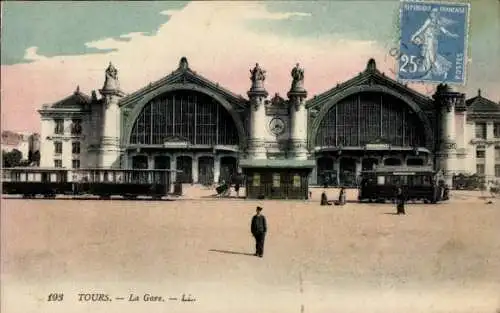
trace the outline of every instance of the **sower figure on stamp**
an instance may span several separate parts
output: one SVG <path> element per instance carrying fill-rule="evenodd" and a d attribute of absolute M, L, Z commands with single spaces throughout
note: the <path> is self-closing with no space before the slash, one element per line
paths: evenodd
<path fill-rule="evenodd" d="M 255 256 L 263 257 L 264 245 L 265 237 L 267 230 L 267 225 L 265 216 L 261 214 L 262 207 L 257 206 L 256 213 L 253 217 L 251 223 L 251 232 L 255 239 L 256 243 L 256 251 Z"/>

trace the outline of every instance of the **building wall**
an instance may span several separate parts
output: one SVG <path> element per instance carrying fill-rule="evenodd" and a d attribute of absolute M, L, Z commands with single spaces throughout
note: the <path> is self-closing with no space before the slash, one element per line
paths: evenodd
<path fill-rule="evenodd" d="M 7 131 L 3 131 L 2 136 L 1 147 L 2 151 L 9 152 L 15 149 L 21 152 L 23 160 L 27 160 L 29 156 L 29 151 L 37 151 L 32 149 L 34 148 L 32 143 L 33 139 L 37 134 L 23 133 L 18 133 Z"/>
<path fill-rule="evenodd" d="M 71 114 L 66 116 L 56 115 L 58 116 L 44 116 L 41 121 L 40 158 L 40 167 L 52 167 L 56 166 L 56 160 L 60 160 L 62 168 L 72 168 L 77 165 L 76 159 L 80 161 L 80 167 L 87 167 L 87 160 L 88 158 L 87 149 L 89 142 L 92 138 L 88 135 L 89 131 L 88 117 L 85 115 L 76 115 Z M 72 134 L 72 124 L 75 119 L 81 120 L 82 130 L 80 135 Z M 55 134 L 56 120 L 63 120 L 64 130 L 63 134 Z M 56 153 L 55 147 L 58 142 L 62 144 L 62 153 Z M 80 154 L 77 149 L 73 150 L 73 143 L 80 142 Z"/>
<path fill-rule="evenodd" d="M 500 147 L 500 137 L 495 137 L 494 130 L 494 125 L 499 122 L 480 120 L 478 121 L 468 121 L 466 126 L 467 148 L 468 153 L 462 164 L 466 173 L 471 174 L 477 173 L 477 165 L 484 165 L 484 175 L 487 180 L 500 180 L 500 172 L 494 169 L 500 167 L 500 159 L 499 155 Z M 476 127 L 477 123 L 486 123 L 486 139 L 480 139 L 478 134 L 476 134 Z M 481 156 L 482 152 L 477 151 L 484 151 L 484 158 L 479 158 L 478 155 Z"/>

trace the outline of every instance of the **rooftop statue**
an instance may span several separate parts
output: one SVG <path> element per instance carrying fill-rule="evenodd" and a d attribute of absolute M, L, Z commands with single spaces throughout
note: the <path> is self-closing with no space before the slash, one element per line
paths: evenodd
<path fill-rule="evenodd" d="M 117 69 L 115 68 L 111 62 L 110 62 L 108 67 L 105 72 L 105 81 L 104 85 L 103 90 L 118 90 L 119 88 L 119 83 L 117 75 L 118 73 Z"/>
<path fill-rule="evenodd" d="M 300 67 L 298 62 L 295 67 L 292 69 L 291 73 L 292 79 L 293 77 L 291 91 L 300 91 L 304 90 L 303 84 L 304 80 L 304 70 Z"/>
<path fill-rule="evenodd" d="M 257 62 L 254 68 L 250 70 L 251 76 L 250 78 L 252 82 L 252 88 L 250 89 L 262 89 L 264 88 L 263 83 L 265 79 L 265 77 L 266 71 L 261 68 Z"/>

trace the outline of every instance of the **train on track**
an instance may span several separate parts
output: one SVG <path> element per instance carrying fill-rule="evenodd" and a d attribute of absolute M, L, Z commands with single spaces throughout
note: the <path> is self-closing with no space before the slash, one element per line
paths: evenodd
<path fill-rule="evenodd" d="M 155 199 L 160 199 L 170 193 L 172 182 L 172 172 L 181 172 L 172 170 L 154 169 L 104 169 L 100 168 L 82 169 L 40 168 L 31 167 L 25 168 L 3 168 L 2 194 L 15 195 L 21 195 L 25 198 L 34 198 L 38 196 L 46 198 L 54 198 L 58 195 L 85 196 L 97 196 L 102 199 L 109 199 L 113 196 L 120 196 L 126 199 L 134 199 L 140 196 L 146 196 Z"/>

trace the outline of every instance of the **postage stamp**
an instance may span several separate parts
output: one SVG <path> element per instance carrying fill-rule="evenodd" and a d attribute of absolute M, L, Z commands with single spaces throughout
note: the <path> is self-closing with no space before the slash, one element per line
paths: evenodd
<path fill-rule="evenodd" d="M 401 57 L 399 58 L 397 76 L 398 80 L 418 82 L 437 83 L 444 82 L 454 84 L 465 84 L 466 78 L 468 29 L 470 4 L 461 3 L 434 3 L 422 1 L 402 1 L 400 11 L 400 47 Z"/>

